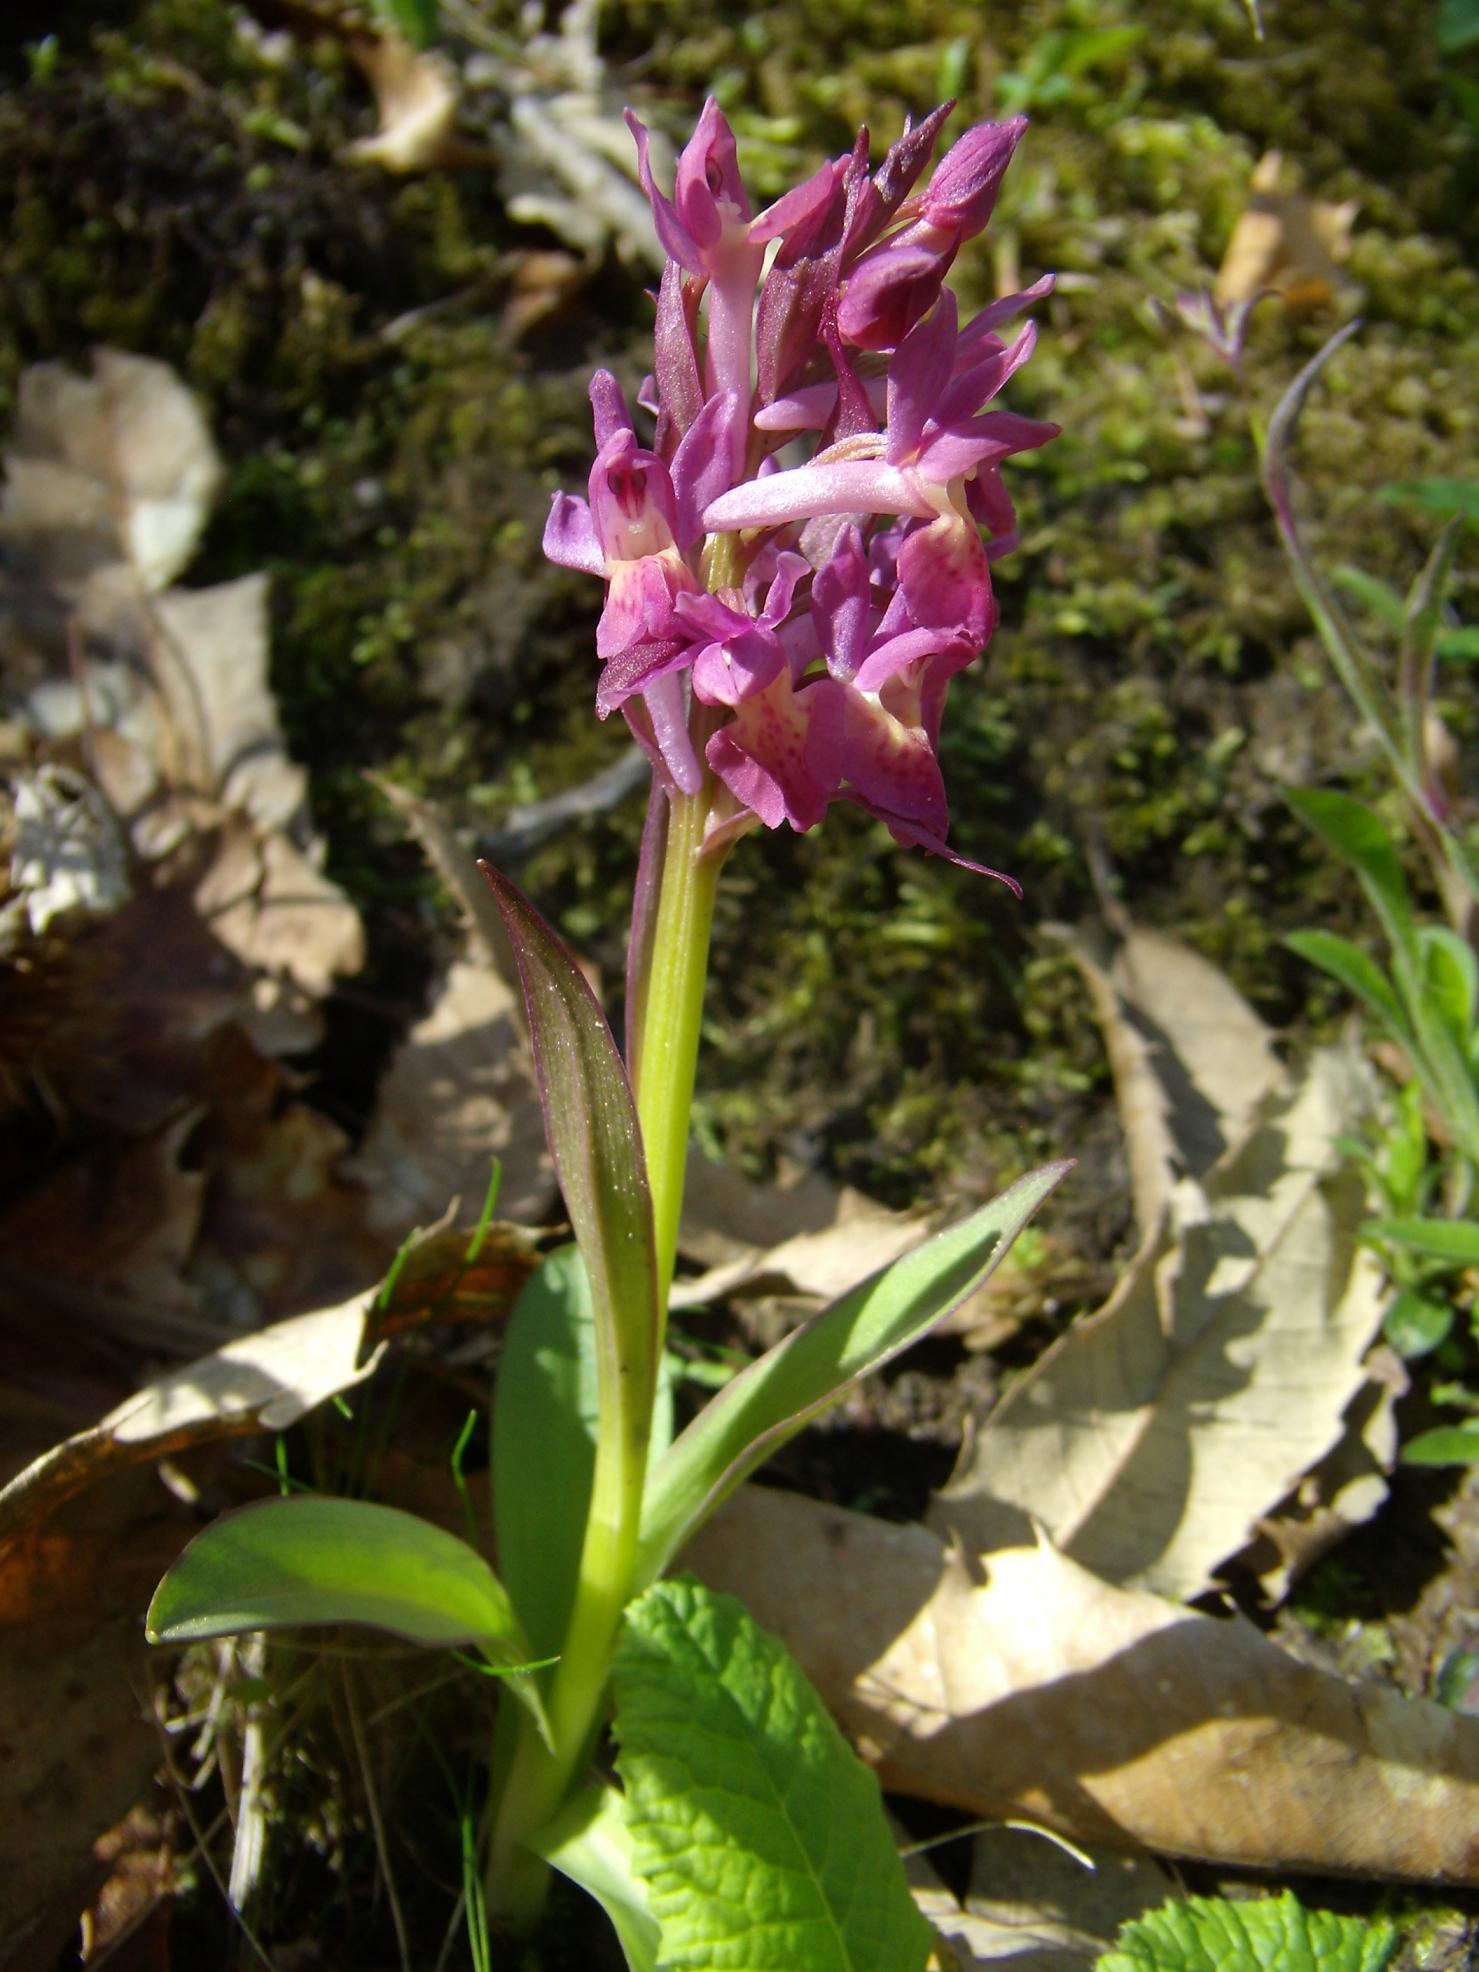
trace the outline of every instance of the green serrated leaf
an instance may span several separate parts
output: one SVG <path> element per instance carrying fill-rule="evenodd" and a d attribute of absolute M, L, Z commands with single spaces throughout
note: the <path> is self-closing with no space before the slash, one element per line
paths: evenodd
<path fill-rule="evenodd" d="M 659 1574 L 699 1525 L 743 1479 L 857 1379 L 886 1363 L 926 1333 L 987 1279 L 1036 1209 L 1072 1166 L 1061 1162 L 1031 1173 L 963 1222 L 940 1233 L 831 1304 L 731 1380 L 652 1468 L 644 1504 L 638 1581 L 649 1581 Z"/>
<path fill-rule="evenodd" d="M 1195 1897 L 1173 1901 L 1123 1926 L 1111 1950 L 1097 1960 L 1097 1972 L 1381 1972 L 1397 1950 L 1396 1928 L 1384 1920 L 1371 1921 L 1303 1908 L 1290 1891 L 1279 1896 L 1245 1901 Z"/>
<path fill-rule="evenodd" d="M 917 1972 L 925 1963 L 932 1934 L 913 1902 L 884 1817 L 877 1780 L 852 1752 L 792 1657 L 735 1602 L 684 1578 L 654 1585 L 629 1609 L 615 1660 L 617 1764 L 625 1789 L 634 1868 L 647 1885 L 647 1904 L 660 1929 L 664 1972 L 723 1965 L 727 1972 Z"/>
<path fill-rule="evenodd" d="M 1454 1311 L 1450 1304 L 1409 1285 L 1398 1292 L 1384 1317 L 1383 1334 L 1388 1343 L 1406 1359 L 1415 1359 L 1431 1352 L 1446 1340 L 1453 1326 Z"/>

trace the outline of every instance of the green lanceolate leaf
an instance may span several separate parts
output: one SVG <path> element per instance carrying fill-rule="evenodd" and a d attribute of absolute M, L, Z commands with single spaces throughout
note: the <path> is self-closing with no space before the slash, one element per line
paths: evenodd
<path fill-rule="evenodd" d="M 655 1389 L 660 1342 L 651 1198 L 631 1088 L 604 1016 L 572 956 L 514 885 L 486 864 L 482 866 L 513 948 L 525 1000 L 548 1141 L 588 1279 L 595 1322 L 596 1364 L 603 1417 L 612 1420 L 612 1443 L 620 1447 L 621 1483 L 641 1487 Z"/>
<path fill-rule="evenodd" d="M 559 1650 L 571 1612 L 594 1471 L 598 1406 L 595 1323 L 589 1287 L 579 1249 L 569 1245 L 547 1256 L 520 1294 L 501 1346 L 493 1409 L 492 1472 L 496 1549 L 501 1577 L 538 1656 Z M 672 1381 L 660 1375 L 654 1410 L 653 1446 L 665 1448 L 672 1430 Z"/>
<path fill-rule="evenodd" d="M 645 1885 L 634 1869 L 634 1841 L 627 1824 L 623 1798 L 613 1786 L 587 1788 L 575 1795 L 530 1844 L 537 1854 L 599 1902 L 614 1926 L 630 1972 L 657 1972 L 660 1933 L 648 1906 Z"/>
<path fill-rule="evenodd" d="M 492 1419 L 492 1480 L 495 1541 L 500 1573 L 535 1650 L 543 1655 L 560 1647 L 572 1607 L 594 1467 L 597 1405 L 593 1306 L 579 1249 L 569 1245 L 546 1257 L 519 1296 L 500 1350 Z"/>
<path fill-rule="evenodd" d="M 1479 962 L 1470 943 L 1445 926 L 1424 925 L 1418 933 L 1424 976 L 1430 1004 L 1448 1029 L 1461 1053 L 1467 1055 L 1473 1040 L 1476 999 L 1479 995 Z"/>
<path fill-rule="evenodd" d="M 1321 968 L 1357 998 L 1382 1022 L 1393 1039 L 1410 1050 L 1411 1036 L 1394 988 L 1377 963 L 1350 941 L 1335 934 L 1317 930 L 1292 933 L 1284 941 L 1296 955 Z"/>
<path fill-rule="evenodd" d="M 1405 1358 L 1416 1359 L 1431 1352 L 1446 1340 L 1453 1326 L 1454 1310 L 1450 1304 L 1411 1286 L 1399 1289 L 1383 1320 L 1383 1333 L 1387 1342 Z"/>
<path fill-rule="evenodd" d="M 1372 810 L 1350 796 L 1328 789 L 1287 789 L 1285 798 L 1298 816 L 1351 864 L 1380 920 L 1395 957 L 1415 966 L 1415 929 L 1409 891 L 1397 852 L 1385 825 Z"/>
<path fill-rule="evenodd" d="M 1418 1435 L 1402 1448 L 1401 1462 L 1408 1465 L 1444 1467 L 1468 1465 L 1479 1461 L 1479 1420 L 1470 1420 L 1455 1425 L 1436 1427 Z"/>
<path fill-rule="evenodd" d="M 1399 1248 L 1456 1265 L 1479 1265 L 1479 1221 L 1435 1218 L 1382 1218 L 1363 1222 L 1363 1235 L 1377 1238 Z"/>
<path fill-rule="evenodd" d="M 1398 1935 L 1391 1923 L 1304 1909 L 1289 1891 L 1279 1896 L 1238 1902 L 1198 1897 L 1176 1900 L 1123 1926 L 1112 1949 L 1098 1959 L 1095 1972 L 1382 1972 L 1395 1953 Z"/>
<path fill-rule="evenodd" d="M 1479 1163 L 1479 1094 L 1464 1050 L 1433 1000 L 1407 883 L 1392 839 L 1381 820 L 1365 805 L 1334 790 L 1289 790 L 1285 797 L 1298 815 L 1352 864 L 1392 949 L 1394 979 L 1415 1044 L 1414 1065 L 1465 1156 Z"/>
<path fill-rule="evenodd" d="M 191 1542 L 157 1588 L 145 1623 L 153 1642 L 181 1642 L 245 1631 L 326 1624 L 367 1625 L 425 1645 L 474 1645 L 504 1669 L 526 1666 L 532 1654 L 498 1578 L 477 1550 L 440 1527 L 400 1510 L 368 1502 L 301 1495 L 260 1502 L 221 1517 Z"/>
<path fill-rule="evenodd" d="M 988 1278 L 1028 1219 L 1072 1166 L 1057 1162 L 1029 1175 L 960 1224 L 942 1232 L 831 1304 L 734 1378 L 693 1421 L 651 1471 L 643 1513 L 639 1582 L 654 1580 L 700 1523 L 744 1478 L 854 1381 L 881 1366 L 922 1336 Z"/>
<path fill-rule="evenodd" d="M 722 1965 L 732 1972 L 920 1972 L 932 1934 L 914 1905 L 885 1820 L 877 1780 L 850 1749 L 793 1658 L 734 1601 L 687 1579 L 654 1585 L 628 1610 L 615 1661 L 617 1764 L 624 1786 L 633 1865 L 646 1885 L 648 1907 L 660 1928 L 664 1972 Z"/>

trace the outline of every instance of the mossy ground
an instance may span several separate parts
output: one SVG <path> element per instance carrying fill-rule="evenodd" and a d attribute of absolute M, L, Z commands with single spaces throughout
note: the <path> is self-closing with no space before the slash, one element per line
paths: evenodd
<path fill-rule="evenodd" d="M 1299 436 L 1301 503 L 1316 550 L 1406 587 L 1430 546 L 1430 523 L 1377 497 L 1388 482 L 1472 472 L 1479 426 L 1479 142 L 1446 90 L 1425 10 L 1370 0 L 1276 0 L 1259 45 L 1237 0 L 998 0 L 801 0 L 738 11 L 715 0 L 631 0 L 602 18 L 613 85 L 680 134 L 709 89 L 735 120 L 756 191 L 771 196 L 867 121 L 879 142 L 946 93 L 970 116 L 1025 107 L 1034 120 L 988 237 L 962 254 L 957 283 L 968 300 L 1050 268 L 1064 276 L 1013 406 L 1063 423 L 1063 438 L 1015 472 L 1023 547 L 1000 567 L 1001 627 L 984 666 L 956 682 L 944 751 L 958 849 L 1019 876 L 1027 900 L 915 854 L 847 811 L 810 838 L 750 839 L 735 856 L 720 906 L 699 1124 L 713 1145 L 761 1169 L 781 1152 L 815 1160 L 894 1203 L 999 1183 L 1042 1155 L 1088 1152 L 1072 1217 L 1106 1251 L 1126 1223 L 1103 1057 L 1072 968 L 1040 927 L 1096 910 L 1088 859 L 1102 852 L 1129 911 L 1205 950 L 1277 1025 L 1328 1018 L 1333 1003 L 1279 942 L 1296 925 L 1358 926 L 1352 888 L 1283 807 L 1284 784 L 1381 785 L 1289 581 L 1259 489 L 1245 413 L 1228 372 L 1150 307 L 1211 278 L 1267 148 L 1318 198 L 1360 206 L 1346 279 L 1312 314 L 1269 303 L 1253 318 L 1248 388 L 1262 417 L 1328 332 L 1358 311 L 1365 326 L 1325 373 Z M 322 1065 L 321 1094 L 352 1125 L 371 1091 L 363 1069 L 413 1012 L 438 936 L 434 886 L 363 775 L 374 768 L 436 797 L 473 831 L 611 760 L 624 735 L 591 719 L 593 592 L 542 563 L 537 544 L 550 490 L 584 480 L 590 451 L 584 380 L 597 360 L 637 376 L 651 316 L 640 276 L 611 261 L 530 345 L 509 346 L 493 309 L 414 312 L 498 282 L 525 234 L 505 217 L 487 169 L 402 180 L 339 159 L 373 119 L 360 85 L 330 37 L 267 65 L 218 0 L 118 0 L 14 15 L 0 33 L 0 432 L 23 366 L 109 342 L 172 361 L 204 398 L 230 477 L 191 581 L 273 572 L 275 687 L 339 876 L 367 913 L 373 952 Z M 619 981 L 624 912 L 641 816 L 638 803 L 560 836 L 519 872 L 538 901 Z M 1467 673 L 1442 679 L 1442 708 L 1462 742 L 1479 727 Z M 1472 556 L 1458 598 L 1473 618 Z"/>

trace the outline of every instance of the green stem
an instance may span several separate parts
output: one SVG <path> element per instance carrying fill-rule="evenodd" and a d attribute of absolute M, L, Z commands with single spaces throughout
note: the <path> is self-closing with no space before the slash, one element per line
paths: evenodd
<path fill-rule="evenodd" d="M 683 1196 L 690 1122 L 714 906 L 723 854 L 701 855 L 711 799 L 707 786 L 696 795 L 673 797 L 640 1038 L 636 1096 L 653 1205 L 660 1310 L 665 1310 L 674 1267 Z"/>

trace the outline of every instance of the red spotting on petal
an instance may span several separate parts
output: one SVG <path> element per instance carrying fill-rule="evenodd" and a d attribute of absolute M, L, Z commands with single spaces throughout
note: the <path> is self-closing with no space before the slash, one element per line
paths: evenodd
<path fill-rule="evenodd" d="M 941 771 L 933 746 L 923 729 L 895 717 L 876 699 L 850 689 L 846 696 L 842 775 L 853 797 L 872 812 L 905 821 L 943 838 L 948 826 L 948 810 Z"/>
<path fill-rule="evenodd" d="M 997 615 L 988 562 L 976 525 L 952 513 L 906 536 L 898 555 L 898 575 L 910 616 L 916 624 L 954 629 L 979 647 L 994 627 Z"/>
<path fill-rule="evenodd" d="M 706 754 L 710 765 L 735 799 L 773 829 L 785 820 L 800 833 L 818 824 L 838 788 L 844 717 L 841 690 L 831 679 L 820 680 L 794 693 L 789 672 L 782 671 L 767 690 L 739 705 L 734 719 L 710 739 Z"/>

